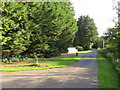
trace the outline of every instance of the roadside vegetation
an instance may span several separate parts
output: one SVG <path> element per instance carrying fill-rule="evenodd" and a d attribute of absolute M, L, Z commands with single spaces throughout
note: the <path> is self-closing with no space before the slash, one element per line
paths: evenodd
<path fill-rule="evenodd" d="M 98 83 L 99 88 L 118 88 L 119 81 L 118 72 L 113 68 L 113 64 L 106 58 L 105 58 L 101 55 L 104 55 L 100 52 L 102 51 L 99 51 L 98 56 L 98 75 L 99 85 Z"/>
<path fill-rule="evenodd" d="M 71 55 L 67 56 L 61 56 L 53 58 L 47 58 L 42 61 L 39 59 L 39 65 L 36 66 L 34 65 L 35 63 L 34 59 L 30 58 L 26 61 L 20 62 L 16 62 L 6 63 L 2 63 L 0 70 L 1 71 L 16 71 L 31 70 L 39 70 L 46 69 L 55 68 L 62 67 L 72 64 L 76 62 L 82 58 L 82 56 L 76 56 Z"/>
<path fill-rule="evenodd" d="M 119 89 L 120 87 L 120 43 L 119 45 L 120 41 L 120 21 L 116 22 L 115 21 L 115 26 L 110 28 L 108 28 L 108 29 L 104 34 L 104 36 L 99 37 L 98 42 L 98 47 L 103 49 L 99 50 L 99 54 L 101 55 L 100 57 L 98 54 L 99 70 L 100 68 L 99 73 L 100 87 L 107 88 L 117 88 L 117 84 Z M 118 11 L 120 10 L 118 9 L 117 9 Z M 120 14 L 117 15 L 120 16 Z"/>

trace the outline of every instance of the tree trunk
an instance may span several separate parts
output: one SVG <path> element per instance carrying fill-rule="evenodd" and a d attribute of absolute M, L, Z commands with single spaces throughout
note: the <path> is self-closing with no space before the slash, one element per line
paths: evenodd
<path fill-rule="evenodd" d="M 38 63 L 38 58 L 36 54 L 34 52 L 35 62 L 37 65 Z"/>

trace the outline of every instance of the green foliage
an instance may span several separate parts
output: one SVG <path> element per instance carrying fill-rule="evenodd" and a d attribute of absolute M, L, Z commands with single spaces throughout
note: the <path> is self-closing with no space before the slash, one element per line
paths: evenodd
<path fill-rule="evenodd" d="M 112 64 L 115 69 L 120 73 L 120 54 L 119 56 L 120 52 L 120 45 L 119 47 L 120 43 L 119 45 L 120 41 L 120 24 L 118 23 L 117 25 L 112 28 L 110 28 L 106 31 L 105 36 L 101 36 L 98 41 L 99 41 L 98 44 L 100 48 L 103 48 L 103 50 L 100 51 L 100 52 L 103 57 L 108 59 Z M 104 45 L 104 48 L 103 47 Z"/>
<path fill-rule="evenodd" d="M 26 61 L 27 59 L 27 57 L 15 56 L 17 57 L 9 58 L 4 58 L 3 57 L 2 62 L 7 63 L 17 62 Z"/>
<path fill-rule="evenodd" d="M 2 2 L 2 21 L 1 19 L 2 23 L 2 41 L 1 45 L 2 43 L 3 58 L 7 58 L 14 57 L 17 55 L 18 55 L 27 49 L 26 46 L 27 45 L 29 44 L 29 39 L 27 37 L 29 36 L 29 32 L 27 28 L 27 25 L 25 28 L 25 24 L 29 23 L 26 21 L 28 21 L 26 16 L 27 14 L 28 13 L 24 11 L 27 11 L 27 6 L 25 5 L 20 4 L 16 2 Z"/>
<path fill-rule="evenodd" d="M 94 42 L 95 43 L 91 43 L 94 45 L 90 46 L 94 49 L 98 49 L 99 45 L 99 37 L 98 36 Z"/>
<path fill-rule="evenodd" d="M 79 51 L 83 51 L 83 47 L 80 46 L 76 46 L 76 47 L 78 50 Z"/>
<path fill-rule="evenodd" d="M 120 71 L 120 59 L 118 59 L 116 53 L 119 54 L 117 52 L 113 52 L 115 53 L 111 52 L 115 50 L 113 49 L 114 50 L 110 49 L 106 48 L 107 49 L 100 50 L 99 52 L 102 56 L 103 57 L 110 61 L 112 64 L 115 70 L 116 69 L 119 73 Z"/>
<path fill-rule="evenodd" d="M 4 58 L 9 58 L 14 57 L 20 55 L 30 57 L 35 57 L 36 54 L 37 59 L 39 57 L 49 57 L 58 55 L 62 52 L 65 52 L 70 44 L 72 43 L 72 41 L 74 38 L 77 28 L 77 23 L 74 17 L 73 9 L 70 2 L 2 2 L 2 30 L 3 28 L 2 35 L 3 57 Z"/>
<path fill-rule="evenodd" d="M 103 36 L 102 36 L 98 38 L 98 46 L 99 48 L 103 48 L 103 45 L 104 41 L 105 41 Z M 106 44 L 106 43 L 105 42 L 105 44 Z"/>
<path fill-rule="evenodd" d="M 106 36 L 103 37 L 103 38 L 105 42 L 105 46 L 104 53 L 105 51 L 104 55 L 105 53 L 104 57 L 105 57 L 109 60 L 110 60 L 116 70 L 120 72 L 120 66 L 119 68 L 120 64 L 120 57 L 119 53 L 120 55 L 119 49 L 120 51 L 119 45 L 120 41 L 119 43 L 120 39 L 120 33 L 119 26 L 115 26 L 114 28 L 109 28 L 105 34 Z"/>
<path fill-rule="evenodd" d="M 1 60 L 5 63 L 10 63 L 12 61 L 6 58 L 5 58 Z"/>
<path fill-rule="evenodd" d="M 97 28 L 95 25 L 94 20 L 87 15 L 88 16 L 80 16 L 77 22 L 78 28 L 78 32 L 77 30 L 76 36 L 73 43 L 75 47 L 76 46 L 82 46 L 86 51 L 86 49 L 90 49 L 92 47 L 91 44 L 94 43 L 94 42 L 97 38 L 98 35 Z"/>

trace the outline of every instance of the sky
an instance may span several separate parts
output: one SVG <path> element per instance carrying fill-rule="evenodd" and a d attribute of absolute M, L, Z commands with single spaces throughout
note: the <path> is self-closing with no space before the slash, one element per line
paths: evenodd
<path fill-rule="evenodd" d="M 115 22 L 114 24 L 113 20 L 116 16 L 117 18 L 116 10 L 113 10 L 113 5 L 114 5 L 113 1 L 120 1 L 118 0 L 69 0 L 71 1 L 75 11 L 75 18 L 77 19 L 79 16 L 84 15 L 88 15 L 92 18 L 94 19 L 95 24 L 96 24 L 99 35 L 100 36 L 104 35 L 103 34 L 108 28 L 113 27 L 115 26 Z"/>

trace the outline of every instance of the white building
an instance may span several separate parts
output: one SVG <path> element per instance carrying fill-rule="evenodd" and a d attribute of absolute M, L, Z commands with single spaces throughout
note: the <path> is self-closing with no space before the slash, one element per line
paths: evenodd
<path fill-rule="evenodd" d="M 68 53 L 77 53 L 79 51 L 74 47 L 69 47 L 68 49 Z"/>

